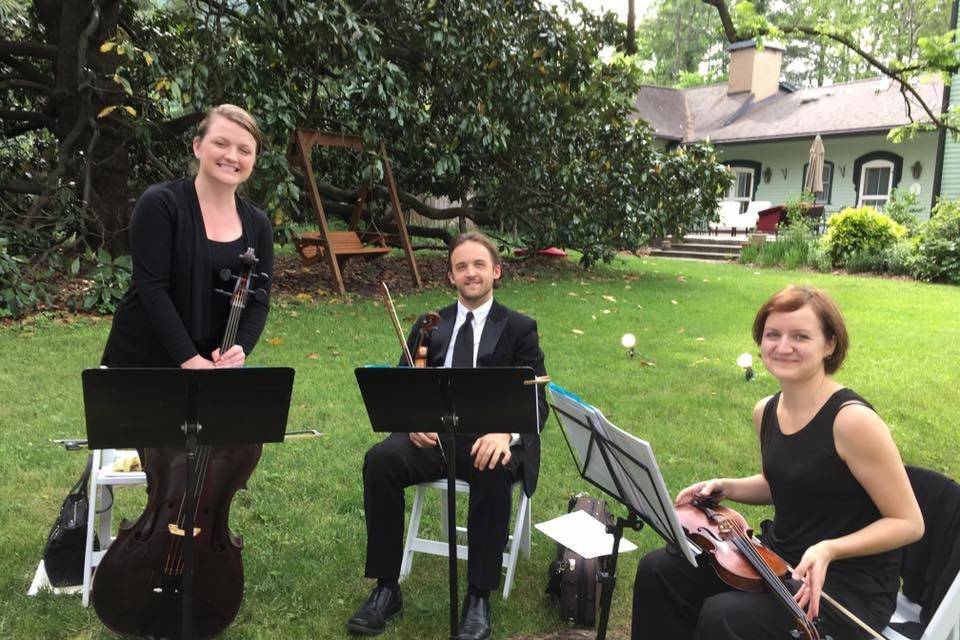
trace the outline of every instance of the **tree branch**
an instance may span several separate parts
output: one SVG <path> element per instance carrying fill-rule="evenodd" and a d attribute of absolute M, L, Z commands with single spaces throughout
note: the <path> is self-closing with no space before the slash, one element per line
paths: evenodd
<path fill-rule="evenodd" d="M 840 44 L 856 54 L 869 65 L 884 75 L 900 83 L 907 102 L 907 110 L 913 122 L 912 109 L 906 94 L 911 95 L 926 114 L 932 124 L 960 135 L 960 127 L 950 125 L 942 116 L 938 117 L 917 90 L 904 76 L 906 70 L 895 70 L 883 63 L 848 37 L 800 25 L 778 27 L 779 32 L 786 34 L 800 33 L 813 38 L 826 38 Z M 705 4 L 715 7 L 719 14 L 728 41 L 732 43 L 741 38 L 734 26 L 725 0 L 702 0 Z M 766 35 L 770 33 L 770 29 L 758 29 L 756 35 Z"/>
<path fill-rule="evenodd" d="M 52 95 L 53 91 L 53 87 L 52 86 L 36 82 L 22 78 L 8 78 L 10 79 L 0 80 L 0 90 L 12 87 L 17 87 L 46 94 L 47 95 Z"/>
<path fill-rule="evenodd" d="M 943 118 L 936 115 L 931 107 L 919 93 L 916 88 L 899 73 L 886 65 L 845 36 L 829 33 L 823 33 L 813 28 L 802 26 L 781 28 L 782 33 L 799 32 L 812 37 L 826 37 L 846 47 L 858 55 L 871 66 L 886 76 L 898 82 L 904 90 L 912 96 L 930 119 L 931 123 L 938 127 L 944 128 L 960 135 L 960 127 L 949 125 Z M 910 110 L 909 103 L 907 107 L 909 114 Z M 910 102 L 905 95 L 905 101 Z"/>
<path fill-rule="evenodd" d="M 36 67 L 28 63 L 16 59 L 8 55 L 0 55 L 0 63 L 4 64 L 20 74 L 25 78 L 42 84 L 53 85 L 54 83 L 53 79 Z"/>
<path fill-rule="evenodd" d="M 56 61 L 58 49 L 57 45 L 51 45 L 40 42 L 8 41 L 0 41 L 0 55 L 13 55 L 43 58 Z"/>
<path fill-rule="evenodd" d="M 725 0 L 701 0 L 707 5 L 715 7 L 718 11 L 725 36 L 730 43 L 736 42 L 739 38 L 734 24 Z"/>
<path fill-rule="evenodd" d="M 175 138 L 192 129 L 203 119 L 205 114 L 202 112 L 198 112 L 189 114 L 167 121 L 156 123 L 147 123 L 150 129 L 154 140 L 163 140 Z"/>
<path fill-rule="evenodd" d="M 15 180 L 6 184 L 0 184 L 0 191 L 3 191 L 11 193 L 30 194 L 38 195 L 43 193 L 44 185 L 40 183 L 35 183 Z"/>
<path fill-rule="evenodd" d="M 27 133 L 41 129 L 48 128 L 47 124 L 40 122 L 33 122 L 9 128 L 2 131 L 2 137 L 5 139 L 11 139 Z"/>
<path fill-rule="evenodd" d="M 0 109 L 0 120 L 8 120 L 25 121 L 31 123 L 38 124 L 47 127 L 52 127 L 55 123 L 54 119 L 47 115 L 39 112 L 16 110 L 6 110 Z"/>

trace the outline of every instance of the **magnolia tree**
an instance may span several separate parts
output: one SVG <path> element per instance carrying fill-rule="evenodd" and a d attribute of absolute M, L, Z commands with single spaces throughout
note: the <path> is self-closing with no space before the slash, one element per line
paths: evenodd
<path fill-rule="evenodd" d="M 647 126 L 631 117 L 638 76 L 628 58 L 603 59 L 603 49 L 623 44 L 623 29 L 613 18 L 544 6 L 538 0 L 409 0 L 308 2 L 304 0 L 144 0 L 133 4 L 104 0 L 3 0 L 6 14 L 0 34 L 0 95 L 12 108 L 0 110 L 5 143 L 0 153 L 0 236 L 8 236 L 8 253 L 18 249 L 33 256 L 67 252 L 81 242 L 122 252 L 131 203 L 148 184 L 189 172 L 189 135 L 207 106 L 229 101 L 249 108 L 259 118 L 268 140 L 246 193 L 271 214 L 282 236 L 288 221 L 311 218 L 302 177 L 289 167 L 285 157 L 289 134 L 298 126 L 362 135 L 371 151 L 384 140 L 396 175 L 403 207 L 435 220 L 469 219 L 486 228 L 516 230 L 518 241 L 532 247 L 556 244 L 583 250 L 586 263 L 611 257 L 614 251 L 706 222 L 730 179 L 710 148 L 697 146 L 666 153 L 654 143 Z M 330 150 L 313 155 L 319 190 L 330 216 L 348 217 L 362 178 L 379 184 L 383 170 L 372 155 Z M 390 230 L 386 190 L 377 186 L 362 219 L 382 230 Z M 414 228 L 413 233 L 444 236 L 446 231 Z"/>

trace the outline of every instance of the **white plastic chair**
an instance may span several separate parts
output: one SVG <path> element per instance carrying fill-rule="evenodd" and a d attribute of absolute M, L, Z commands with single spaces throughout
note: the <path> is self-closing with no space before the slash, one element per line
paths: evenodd
<path fill-rule="evenodd" d="M 728 201 L 719 202 L 719 223 L 711 223 L 709 227 L 719 229 L 727 229 L 739 227 L 740 209 L 740 201 Z"/>
<path fill-rule="evenodd" d="M 82 606 L 88 607 L 93 572 L 112 541 L 112 519 L 113 501 L 112 486 L 134 486 L 147 484 L 145 472 L 119 472 L 112 470 L 118 451 L 113 449 L 94 450 L 89 489 L 89 506 L 85 548 L 82 593 Z M 97 551 L 93 550 L 95 535 L 99 540 L 101 549 Z M 128 451 L 119 451 L 125 454 L 132 453 Z"/>
<path fill-rule="evenodd" d="M 414 552 L 448 557 L 447 516 L 447 481 L 444 479 L 415 485 L 416 490 L 412 504 L 400 572 L 401 580 L 408 576 L 412 569 Z M 513 533 L 509 535 L 501 566 L 507 569 L 503 591 L 503 598 L 508 599 L 512 586 L 518 557 L 521 552 L 529 560 L 531 551 L 531 501 L 524 491 L 522 481 L 516 481 L 512 490 L 520 492 L 513 528 Z M 419 537 L 420 522 L 428 489 L 438 490 L 440 498 L 441 541 Z M 464 561 L 468 555 L 468 546 L 463 544 L 457 544 L 457 558 Z M 456 489 L 458 493 L 469 493 L 470 487 L 466 481 L 456 480 Z M 457 527 L 455 532 L 459 535 L 468 533 L 466 527 Z"/>

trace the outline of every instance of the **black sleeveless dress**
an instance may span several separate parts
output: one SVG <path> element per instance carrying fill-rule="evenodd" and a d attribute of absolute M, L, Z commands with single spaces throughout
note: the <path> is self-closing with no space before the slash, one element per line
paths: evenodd
<path fill-rule="evenodd" d="M 776 413 L 781 393 L 775 394 L 764 408 L 760 434 L 763 472 L 770 486 L 775 513 L 773 524 L 764 528 L 763 541 L 795 567 L 808 547 L 823 540 L 841 537 L 859 530 L 881 518 L 879 510 L 836 451 L 833 429 L 836 416 L 843 406 L 854 403 L 874 408 L 854 391 L 843 388 L 834 393 L 810 422 L 799 431 L 789 435 L 782 433 Z M 895 549 L 881 554 L 836 560 L 829 565 L 823 589 L 873 628 L 882 629 L 894 611 L 899 584 L 901 549 Z M 824 603 L 821 609 L 829 609 L 831 605 Z"/>

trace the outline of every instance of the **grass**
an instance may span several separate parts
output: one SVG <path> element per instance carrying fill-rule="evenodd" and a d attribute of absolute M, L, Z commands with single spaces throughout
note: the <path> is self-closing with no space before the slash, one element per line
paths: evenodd
<path fill-rule="evenodd" d="M 758 465 L 758 447 L 748 418 L 755 400 L 776 390 L 775 381 L 761 369 L 756 380 L 748 385 L 734 362 L 740 352 L 756 352 L 748 334 L 754 311 L 767 296 L 789 282 L 804 282 L 829 289 L 846 314 L 852 340 L 851 356 L 837 378 L 872 401 L 890 426 L 906 462 L 960 476 L 956 426 L 960 421 L 960 396 L 955 374 L 960 356 L 960 289 L 912 282 L 673 261 L 628 259 L 588 272 L 572 271 L 555 279 L 511 281 L 496 294 L 506 304 L 536 317 L 552 380 L 601 408 L 611 421 L 651 442 L 672 492 L 702 478 L 753 473 Z M 277 302 L 251 364 L 295 366 L 297 372 L 289 427 L 321 429 L 326 435 L 320 440 L 268 446 L 248 488 L 234 499 L 230 525 L 245 536 L 246 599 L 226 638 L 345 638 L 344 623 L 370 589 L 362 575 L 365 540 L 360 469 L 364 452 L 374 442 L 352 373 L 355 366 L 396 361 L 397 344 L 383 308 L 371 299 L 288 299 Z M 84 455 L 58 450 L 49 439 L 84 434 L 79 371 L 97 364 L 110 324 L 105 320 L 40 316 L 27 323 L 0 328 L 0 382 L 5 393 L 0 409 L 0 587 L 0 638 L 109 638 L 92 611 L 81 609 L 78 597 L 24 596 L 60 501 L 81 470 Z M 561 629 L 556 610 L 543 595 L 547 567 L 554 554 L 554 544 L 535 531 L 532 560 L 521 560 L 510 601 L 494 596 L 495 638 Z M 418 557 L 411 578 L 403 585 L 408 608 L 384 638 L 441 638 L 446 636 L 445 559 Z M 579 478 L 553 417 L 543 436 L 543 469 L 533 506 L 535 523 L 563 513 L 569 493 L 591 488 Z M 624 556 L 614 607 L 613 628 L 628 629 L 632 579 L 639 552 Z M 450 302 L 449 290 L 436 289 L 398 298 L 402 321 Z M 139 491 L 119 490 L 118 511 L 135 519 L 144 501 Z M 626 358 L 618 340 L 628 331 L 638 336 L 637 353 L 655 366 Z M 661 543 L 647 530 L 627 535 L 645 551 Z M 764 508 L 744 508 L 752 522 L 769 513 Z M 423 522 L 437 522 L 435 504 Z"/>

